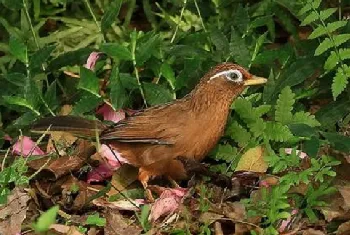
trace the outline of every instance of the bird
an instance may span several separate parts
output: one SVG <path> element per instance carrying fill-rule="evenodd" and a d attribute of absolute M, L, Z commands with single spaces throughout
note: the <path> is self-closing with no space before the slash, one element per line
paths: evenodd
<path fill-rule="evenodd" d="M 263 84 L 267 82 L 266 78 L 253 75 L 244 68 L 237 64 L 226 62 L 217 65 L 212 68 L 201 78 L 199 82 L 191 92 L 182 98 L 163 104 L 144 109 L 113 125 L 109 126 L 98 120 L 88 120 L 81 117 L 71 116 L 56 116 L 43 118 L 33 125 L 32 131 L 45 131 L 49 125 L 51 131 L 67 131 L 78 136 L 98 137 L 100 142 L 108 145 L 115 150 L 132 165 L 138 168 L 138 179 L 147 191 L 149 180 L 159 176 L 166 176 L 174 182 L 188 178 L 183 164 L 178 158 L 180 157 L 199 162 L 213 149 L 223 135 L 230 112 L 231 103 L 249 86 Z M 154 200 L 148 191 L 145 197 Z"/>

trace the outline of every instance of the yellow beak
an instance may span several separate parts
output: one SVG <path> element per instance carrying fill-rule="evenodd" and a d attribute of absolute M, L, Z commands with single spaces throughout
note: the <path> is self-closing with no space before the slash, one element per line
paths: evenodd
<path fill-rule="evenodd" d="M 246 80 L 244 82 L 244 86 L 248 86 L 255 85 L 263 84 L 267 82 L 267 79 L 266 78 L 260 77 L 253 75 L 252 79 Z"/>

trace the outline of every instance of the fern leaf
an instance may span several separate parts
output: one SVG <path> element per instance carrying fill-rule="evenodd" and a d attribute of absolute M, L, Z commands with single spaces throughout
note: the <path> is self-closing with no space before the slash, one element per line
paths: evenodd
<path fill-rule="evenodd" d="M 309 35 L 308 39 L 314 39 L 321 36 L 326 34 L 329 33 L 333 32 L 342 27 L 346 25 L 346 21 L 335 21 L 337 22 L 328 23 L 326 27 L 322 26 L 324 25 L 320 25 Z"/>
<path fill-rule="evenodd" d="M 310 4 L 307 4 L 301 9 L 300 10 L 298 13 L 298 15 L 302 16 L 303 15 L 312 10 L 312 6 L 311 8 Z"/>
<path fill-rule="evenodd" d="M 295 102 L 294 97 L 295 96 L 290 88 L 291 87 L 285 87 L 281 92 L 280 96 L 279 94 L 279 99 L 277 100 L 277 104 L 275 108 L 276 109 L 275 114 L 275 120 L 283 124 L 287 124 L 291 121 L 293 116 L 292 115 L 291 110 L 292 112 L 293 107 L 292 107 Z"/>
<path fill-rule="evenodd" d="M 341 45 L 349 40 L 350 40 L 350 34 L 342 34 L 338 35 L 335 35 L 333 38 L 334 42 L 336 46 L 340 46 Z"/>
<path fill-rule="evenodd" d="M 332 87 L 332 93 L 335 100 L 342 92 L 346 87 L 350 73 L 350 68 L 346 65 L 342 66 L 344 67 L 339 67 L 337 72 L 333 80 Z"/>
<path fill-rule="evenodd" d="M 238 124 L 238 122 L 234 122 L 230 124 L 226 130 L 226 131 L 225 135 L 230 137 L 232 139 L 237 142 L 240 147 L 245 147 L 249 142 L 251 138 L 251 135 L 245 128 Z"/>
<path fill-rule="evenodd" d="M 260 117 L 270 111 L 271 107 L 271 105 L 261 105 L 258 107 L 254 108 L 255 112 L 256 113 L 258 117 Z"/>
<path fill-rule="evenodd" d="M 339 9 L 336 8 L 329 8 L 320 12 L 320 19 L 324 21 L 327 19 Z"/>
<path fill-rule="evenodd" d="M 324 67 L 327 70 L 331 70 L 336 67 L 336 66 L 339 62 L 339 59 L 337 54 L 333 51 L 332 51 L 330 55 L 326 61 Z M 341 60 L 343 61 L 347 59 L 350 59 L 350 49 L 348 48 L 342 48 L 340 49 L 339 50 L 339 55 Z"/>
<path fill-rule="evenodd" d="M 244 99 L 237 99 L 234 104 L 234 108 L 235 110 L 244 122 L 248 124 L 249 123 L 251 123 L 255 121 L 255 117 L 252 105 L 248 100 Z"/>
<path fill-rule="evenodd" d="M 307 15 L 303 21 L 302 20 L 301 26 L 304 26 L 309 24 L 319 19 L 319 15 L 318 12 L 314 11 L 312 11 L 308 16 Z"/>
<path fill-rule="evenodd" d="M 288 129 L 289 128 L 281 123 L 275 122 L 266 122 L 266 128 L 264 134 L 267 139 L 278 142 L 283 142 L 287 141 L 293 137 L 292 132 Z"/>
<path fill-rule="evenodd" d="M 322 54 L 328 50 L 333 46 L 334 46 L 334 45 L 330 39 L 329 38 L 325 38 L 316 49 L 315 52 L 315 56 L 321 55 Z"/>
<path fill-rule="evenodd" d="M 266 125 L 263 120 L 262 118 L 259 118 L 255 121 L 257 122 L 252 123 L 249 125 L 248 126 L 250 130 L 250 131 L 253 135 L 255 137 L 262 136 L 264 133 L 266 126 Z"/>
<path fill-rule="evenodd" d="M 339 28 L 344 27 L 347 23 L 347 21 L 343 21 L 345 20 L 341 21 L 337 21 L 329 23 L 328 23 L 326 27 L 327 27 L 327 29 L 328 33 L 332 33 L 339 29 Z"/>
<path fill-rule="evenodd" d="M 221 143 L 218 147 L 218 149 L 215 155 L 215 160 L 223 160 L 227 162 L 231 162 L 237 155 L 237 148 L 230 146 L 232 145 L 227 144 L 223 145 Z"/>
<path fill-rule="evenodd" d="M 326 70 L 330 70 L 334 69 L 339 62 L 338 57 L 338 55 L 334 52 L 336 51 L 332 51 L 330 55 L 327 59 L 324 65 L 324 67 Z M 346 49 L 349 50 L 350 53 L 350 49 Z"/>
<path fill-rule="evenodd" d="M 304 124 L 305 124 L 312 127 L 320 126 L 320 124 L 315 118 L 315 116 L 310 114 L 311 113 L 301 111 L 296 113 L 295 113 L 293 117 L 293 123 Z"/>
<path fill-rule="evenodd" d="M 310 5 L 311 2 L 311 6 L 315 9 L 319 8 L 320 4 L 321 4 L 322 0 L 310 0 L 308 1 Z"/>

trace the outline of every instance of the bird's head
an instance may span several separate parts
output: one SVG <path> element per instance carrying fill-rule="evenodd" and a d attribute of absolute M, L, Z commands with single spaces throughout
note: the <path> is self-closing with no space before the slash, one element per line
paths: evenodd
<path fill-rule="evenodd" d="M 209 71 L 202 79 L 201 83 L 206 83 L 212 85 L 222 85 L 232 87 L 240 88 L 245 89 L 243 88 L 247 86 L 263 84 L 267 82 L 267 79 L 253 75 L 246 70 L 242 67 L 236 64 L 230 63 L 224 63 L 216 66 Z"/>

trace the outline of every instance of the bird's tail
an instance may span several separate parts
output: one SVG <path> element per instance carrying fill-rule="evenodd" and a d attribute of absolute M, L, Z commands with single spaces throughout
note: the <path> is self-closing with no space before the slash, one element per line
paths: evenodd
<path fill-rule="evenodd" d="M 99 135 L 107 126 L 101 122 L 97 120 L 91 120 L 80 117 L 74 116 L 56 116 L 44 118 L 39 120 L 32 126 L 31 131 L 37 133 L 43 133 L 48 130 L 48 132 L 52 132 L 59 131 L 68 132 L 74 135 L 79 137 L 90 138 L 94 138 Z"/>

